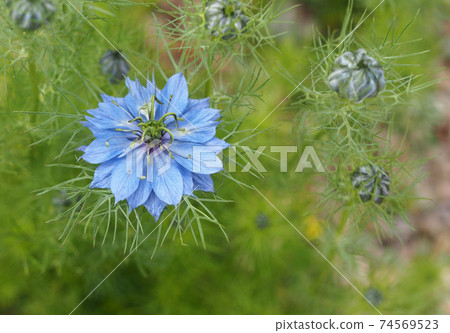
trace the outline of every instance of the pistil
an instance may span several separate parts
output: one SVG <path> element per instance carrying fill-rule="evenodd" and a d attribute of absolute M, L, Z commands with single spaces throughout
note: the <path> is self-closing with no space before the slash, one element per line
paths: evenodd
<path fill-rule="evenodd" d="M 168 147 L 174 140 L 173 134 L 165 125 L 164 121 L 171 117 L 174 118 L 176 128 L 179 129 L 178 121 L 183 121 L 184 119 L 178 117 L 176 113 L 172 112 L 168 112 L 173 95 L 170 96 L 168 106 L 164 115 L 159 120 L 155 121 L 155 112 L 156 114 L 155 101 L 161 105 L 165 104 L 161 102 L 152 93 L 149 103 L 145 104 L 139 111 L 139 116 L 129 121 L 131 123 L 137 121 L 137 126 L 141 129 L 140 137 L 133 141 L 130 146 L 132 148 L 137 143 L 148 143 L 148 155 L 151 148 L 155 147 L 154 141 L 157 140 L 168 152 L 171 158 L 174 158 Z M 170 141 L 168 146 L 160 141 L 165 133 L 168 133 L 170 137 Z M 150 119 L 145 122 L 141 115 L 142 111 L 147 111 Z M 132 131 L 130 130 L 115 129 L 118 131 Z M 132 132 L 136 134 L 136 131 Z M 149 146 L 153 144 L 153 146 Z"/>

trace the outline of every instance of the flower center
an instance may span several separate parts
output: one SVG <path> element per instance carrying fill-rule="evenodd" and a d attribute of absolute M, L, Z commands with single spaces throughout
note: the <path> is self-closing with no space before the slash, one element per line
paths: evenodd
<path fill-rule="evenodd" d="M 141 132 L 139 137 L 131 143 L 131 147 L 138 142 L 141 143 L 145 142 L 154 146 L 157 141 L 159 146 L 164 144 L 161 141 L 164 134 L 168 133 L 171 139 L 169 145 L 174 141 L 174 137 L 172 133 L 166 126 L 164 122 L 167 118 L 173 117 L 175 122 L 176 127 L 178 128 L 178 121 L 183 121 L 183 119 L 178 117 L 175 112 L 169 112 L 170 104 L 173 96 L 171 95 L 169 99 L 168 106 L 166 112 L 159 120 L 155 120 L 155 112 L 156 114 L 155 101 L 161 105 L 165 105 L 156 98 L 156 96 L 152 94 L 149 102 L 142 107 L 139 111 L 139 116 L 129 121 L 130 123 L 136 121 L 138 122 L 137 125 L 140 129 Z M 141 115 L 140 116 L 141 112 L 147 112 L 151 118 L 145 122 Z M 170 155 L 171 154 L 167 146 L 163 146 L 168 150 Z"/>

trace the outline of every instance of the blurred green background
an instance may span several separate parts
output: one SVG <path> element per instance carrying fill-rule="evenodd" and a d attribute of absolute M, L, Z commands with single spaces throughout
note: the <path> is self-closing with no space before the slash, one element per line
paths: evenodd
<path fill-rule="evenodd" d="M 417 19 L 408 30 L 405 39 L 420 39 L 406 48 L 409 54 L 428 49 L 428 53 L 409 58 L 408 63 L 421 65 L 403 70 L 443 80 L 412 101 L 413 107 L 400 110 L 394 126 L 400 141 L 405 133 L 411 153 L 422 158 L 432 157 L 423 168 L 429 176 L 416 187 L 417 196 L 431 199 L 413 202 L 408 212 L 414 231 L 399 219 L 400 239 L 387 237 L 379 241 L 370 226 L 360 229 L 357 235 L 332 235 L 324 224 L 322 211 L 314 206 L 318 199 L 317 190 L 309 181 L 313 174 L 279 173 L 277 163 L 268 163 L 264 182 L 246 175 L 245 181 L 258 187 L 339 269 L 360 290 L 385 314 L 450 314 L 450 116 L 449 83 L 450 43 L 449 0 L 388 0 L 370 17 L 381 36 L 395 18 L 397 27 L 405 26 L 417 13 Z M 376 314 L 372 307 L 300 237 L 288 223 L 253 191 L 216 177 L 217 194 L 233 203 L 210 205 L 228 234 L 229 242 L 215 226 L 205 226 L 206 250 L 187 239 L 184 245 L 178 239 L 166 241 L 151 260 L 155 240 L 152 236 L 116 270 L 74 313 L 79 314 Z M 64 244 L 58 239 L 65 226 L 64 221 L 46 224 L 65 206 L 64 195 L 54 193 L 37 197 L 34 191 L 71 178 L 76 174 L 70 169 L 48 167 L 72 135 L 63 131 L 51 140 L 29 147 L 41 137 L 27 131 L 36 121 L 30 115 L 13 111 L 35 110 L 36 104 L 41 111 L 56 103 L 70 110 L 71 106 L 94 108 L 97 102 L 86 94 L 81 102 L 69 94 L 80 90 L 78 86 L 93 87 L 77 70 L 108 94 L 124 95 L 123 87 L 112 86 L 102 77 L 96 60 L 91 61 L 94 48 L 100 56 L 109 46 L 87 24 L 82 35 L 72 35 L 74 46 L 66 60 L 54 64 L 56 68 L 70 65 L 69 78 L 58 78 L 68 100 L 33 101 L 27 71 L 19 69 L 2 73 L 0 99 L 0 314 L 69 314 L 125 257 L 122 245 L 106 241 L 103 247 L 93 243 L 92 230 L 78 225 Z M 276 41 L 279 52 L 269 48 L 262 50 L 267 61 L 299 78 L 306 74 L 312 39 L 312 25 L 324 33 L 340 28 L 348 2 L 340 0 L 287 1 L 286 7 L 301 4 L 282 16 L 291 24 L 274 24 L 273 31 L 288 31 Z M 95 22 L 108 37 L 119 42 L 136 65 L 143 71 L 151 71 L 151 60 L 156 54 L 150 37 L 154 30 L 153 14 L 164 20 L 152 7 L 131 7 L 117 10 L 111 23 Z M 272 78 L 262 93 L 263 102 L 254 101 L 256 110 L 247 120 L 246 128 L 253 128 L 295 87 L 274 69 Z M 296 144 L 291 125 L 296 111 L 286 105 L 272 115 L 266 127 L 277 124 L 276 129 L 255 138 L 251 146 L 267 145 L 267 139 Z M 359 0 L 355 2 L 355 16 L 378 6 L 379 0 Z M 41 76 L 41 89 L 50 91 L 55 88 Z M 369 33 L 370 25 L 364 25 L 358 34 Z M 62 160 L 74 164 L 74 153 Z M 168 9 L 166 1 L 159 1 L 158 5 Z M 147 231 L 154 228 L 150 219 Z M 159 59 L 164 68 L 166 59 Z M 84 65 L 90 61 L 91 68 Z"/>

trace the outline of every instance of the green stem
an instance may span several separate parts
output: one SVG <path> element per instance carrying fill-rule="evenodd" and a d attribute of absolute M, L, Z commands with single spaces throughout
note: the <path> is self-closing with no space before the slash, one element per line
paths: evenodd
<path fill-rule="evenodd" d="M 205 93 L 206 97 L 212 97 L 213 87 L 213 79 L 212 74 L 214 70 L 214 56 L 213 56 L 206 54 L 204 55 L 208 58 L 205 62 L 205 68 L 208 76 L 208 80 L 206 81 L 205 88 Z"/>
<path fill-rule="evenodd" d="M 34 57 L 34 53 L 30 52 L 28 61 L 30 62 L 28 66 L 31 84 L 32 90 L 32 101 L 31 125 L 32 127 L 37 125 L 37 113 L 40 108 L 40 98 L 39 81 L 39 77 L 36 64 Z M 29 158 L 31 166 L 32 166 L 37 162 L 38 158 L 38 153 L 35 147 L 32 147 L 29 154 Z M 30 131 L 30 141 L 33 142 L 34 140 L 33 134 Z"/>
<path fill-rule="evenodd" d="M 38 76 L 36 63 L 34 59 L 34 57 L 32 53 L 30 53 L 29 62 L 29 72 L 31 83 L 33 95 L 33 108 L 32 110 L 37 112 L 39 110 L 40 102 L 39 78 Z M 35 125 L 37 114 L 33 111 L 31 118 L 32 125 Z"/>
<path fill-rule="evenodd" d="M 31 127 L 36 126 L 38 121 L 37 117 L 40 106 L 40 101 L 39 78 L 34 54 L 30 51 L 28 61 L 28 67 L 30 78 L 32 90 L 32 107 L 31 112 Z M 29 163 L 31 169 L 36 168 L 43 162 L 43 156 L 39 149 L 35 146 L 31 146 L 29 153 Z M 38 213 L 39 209 L 35 200 L 34 202 L 34 206 L 31 210 L 31 216 L 32 220 L 37 221 L 39 216 Z M 34 142 L 34 136 L 31 130 L 29 133 L 30 138 L 30 142 Z"/>
<path fill-rule="evenodd" d="M 344 208 L 343 212 L 342 213 L 340 221 L 337 227 L 337 235 L 340 236 L 341 236 L 347 223 L 348 216 L 348 212 L 347 209 Z"/>
<path fill-rule="evenodd" d="M 205 95 L 208 97 L 212 97 L 212 80 L 213 79 L 209 78 L 206 83 L 205 88 Z"/>

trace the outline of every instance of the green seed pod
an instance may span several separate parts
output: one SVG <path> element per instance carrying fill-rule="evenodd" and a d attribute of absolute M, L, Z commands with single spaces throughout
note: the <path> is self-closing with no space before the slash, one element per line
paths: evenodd
<path fill-rule="evenodd" d="M 122 56 L 121 51 L 111 50 L 107 50 L 109 51 L 105 52 L 99 62 L 101 66 L 103 72 L 108 78 L 111 83 L 116 84 L 125 78 L 128 74 L 130 67 L 126 59 Z"/>
<path fill-rule="evenodd" d="M 238 33 L 244 31 L 245 28 L 248 21 L 248 17 L 242 11 L 240 2 L 235 0 L 217 0 L 213 1 L 209 1 L 206 6 L 205 15 L 206 27 L 214 37 L 220 37 L 224 40 L 232 39 L 237 37 Z"/>
<path fill-rule="evenodd" d="M 328 82 L 331 89 L 337 92 L 340 97 L 352 100 L 358 103 L 367 98 L 375 97 L 385 87 L 384 72 L 377 60 L 367 55 L 365 50 L 360 49 L 355 52 L 347 52 L 338 57 L 335 62 L 336 66 L 328 78 Z"/>
<path fill-rule="evenodd" d="M 389 195 L 390 185 L 391 178 L 387 172 L 381 167 L 373 165 L 369 165 L 367 166 L 363 166 L 359 168 L 353 172 L 351 181 L 353 186 L 357 189 L 359 189 L 359 196 L 363 202 L 367 202 L 373 199 L 374 203 L 381 204 L 384 198 Z"/>
<path fill-rule="evenodd" d="M 7 0 L 6 3 L 7 7 L 11 9 L 10 14 L 11 20 L 18 26 L 23 29 L 32 31 L 40 28 L 43 24 L 47 24 L 50 20 L 51 16 L 55 13 L 56 7 L 52 1 L 48 0 Z"/>

